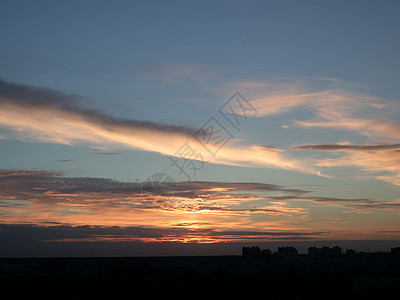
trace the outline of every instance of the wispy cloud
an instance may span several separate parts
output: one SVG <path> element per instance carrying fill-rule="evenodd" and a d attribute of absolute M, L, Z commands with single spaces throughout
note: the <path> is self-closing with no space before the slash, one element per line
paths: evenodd
<path fill-rule="evenodd" d="M 317 144 L 313 145 L 308 145 L 291 147 L 294 149 L 313 151 L 383 151 L 400 150 L 400 144 L 389 144 L 363 145 L 359 145 L 339 144 Z"/>
<path fill-rule="evenodd" d="M 118 119 L 96 111 L 81 109 L 78 105 L 77 97 L 70 96 L 53 90 L 20 85 L 0 81 L 0 125 L 13 130 L 15 136 L 21 139 L 65 144 L 85 143 L 94 146 L 99 146 L 116 149 L 127 148 L 156 152 L 166 155 L 177 156 L 177 150 L 187 142 L 193 145 L 201 154 L 201 160 L 211 163 L 259 167 L 259 166 L 279 168 L 319 174 L 319 172 L 309 167 L 300 160 L 288 157 L 283 150 L 254 145 L 246 145 L 228 144 L 215 156 L 209 153 L 193 135 L 197 129 L 180 126 L 168 125 L 144 121 Z"/>
<path fill-rule="evenodd" d="M 109 155 L 110 156 L 119 155 L 122 153 L 116 152 L 89 152 L 89 154 L 98 155 L 107 155 L 105 156 Z"/>
<path fill-rule="evenodd" d="M 384 138 L 390 141 L 397 141 L 400 137 L 400 123 L 397 117 L 400 110 L 400 101 L 387 101 L 350 88 L 348 84 L 331 79 L 322 84 L 321 80 L 299 80 L 276 82 L 245 81 L 235 83 L 237 89 L 241 88 L 248 93 L 251 104 L 257 109 L 257 117 L 262 117 L 287 113 L 299 108 L 306 109 L 315 115 L 312 119 L 294 119 L 283 125 L 286 129 L 290 127 L 319 128 L 331 128 L 350 131 L 372 138 Z M 318 82 L 318 88 L 312 85 Z"/>
<path fill-rule="evenodd" d="M 257 117 L 263 117 L 275 115 L 283 115 L 297 110 L 308 111 L 299 115 L 291 114 L 291 120 L 284 120 L 283 128 L 312 129 L 320 129 L 315 135 L 317 139 L 324 136 L 324 130 L 350 131 L 358 141 L 365 140 L 365 145 L 357 145 L 350 142 L 338 144 L 316 144 L 288 147 L 291 149 L 307 151 L 319 151 L 335 153 L 336 156 L 317 159 L 310 157 L 305 159 L 308 165 L 320 170 L 327 167 L 356 167 L 361 171 L 362 175 L 389 182 L 395 185 L 400 185 L 400 158 L 399 154 L 400 144 L 400 122 L 398 117 L 400 113 L 400 101 L 389 101 L 357 91 L 339 81 L 330 80 L 325 85 L 325 89 L 312 87 L 311 82 L 299 81 L 278 83 L 268 82 L 245 82 L 237 83 L 251 95 L 251 103 L 258 111 Z M 326 168 L 323 174 L 329 174 Z"/>
<path fill-rule="evenodd" d="M 252 103 L 256 108 L 261 116 L 266 116 L 274 114 L 281 114 L 289 111 L 297 107 L 307 107 L 315 111 L 317 115 L 329 118 L 342 117 L 342 114 L 349 111 L 349 109 L 353 111 L 361 107 L 366 106 L 376 107 L 375 101 L 378 99 L 373 97 L 340 90 L 331 90 L 312 92 L 305 92 L 300 90 L 289 93 L 286 90 L 278 93 L 261 97 L 252 101 Z"/>
<path fill-rule="evenodd" d="M 372 138 L 384 138 L 390 141 L 397 141 L 400 137 L 400 122 L 388 119 L 380 118 L 379 115 L 386 117 L 384 113 L 385 108 L 400 111 L 400 104 L 396 107 L 389 105 L 381 99 L 361 93 L 338 89 L 332 89 L 321 91 L 317 91 L 307 92 L 301 89 L 293 91 L 281 91 L 268 95 L 256 97 L 251 103 L 258 110 L 258 116 L 266 116 L 286 113 L 298 108 L 307 109 L 314 114 L 314 118 L 307 120 L 292 120 L 283 126 L 286 128 L 292 127 L 315 128 L 331 128 L 341 130 L 351 131 L 364 136 Z M 361 117 L 362 114 L 368 117 Z"/>
<path fill-rule="evenodd" d="M 400 209 L 400 201 L 381 201 L 365 198 L 338 198 L 332 197 L 310 196 L 300 196 L 292 195 L 290 196 L 270 196 L 269 198 L 275 201 L 307 201 L 332 205 L 344 207 L 351 208 L 357 211 L 363 212 L 371 210 L 388 209 Z"/>
<path fill-rule="evenodd" d="M 54 160 L 49 162 L 71 162 L 76 160 L 65 159 L 61 159 L 63 160 Z"/>
<path fill-rule="evenodd" d="M 342 116 L 339 115 L 335 117 L 327 117 L 306 121 L 293 121 L 291 125 L 295 126 L 309 128 L 331 128 L 355 132 L 366 137 L 383 141 L 395 142 L 400 139 L 400 122 L 387 120 L 350 117 L 344 115 Z"/>
<path fill-rule="evenodd" d="M 235 90 L 239 90 L 246 94 L 251 103 L 257 110 L 257 117 L 261 117 L 266 116 L 285 113 L 300 107 L 310 109 L 319 116 L 332 116 L 346 114 L 351 114 L 365 108 L 377 109 L 381 109 L 389 105 L 379 98 L 355 90 L 352 85 L 336 79 L 316 78 L 306 80 L 280 78 L 279 80 L 261 81 L 239 81 L 231 85 Z"/>
<path fill-rule="evenodd" d="M 319 167 L 344 167 L 353 166 L 357 167 L 363 171 L 365 176 L 371 176 L 377 179 L 385 181 L 400 186 L 400 144 L 378 144 L 370 145 L 326 144 L 317 144 L 315 145 L 306 145 L 293 147 L 293 149 L 311 151 L 338 152 L 342 153 L 339 157 L 331 158 L 323 158 L 315 161 L 315 165 Z"/>
<path fill-rule="evenodd" d="M 70 144 L 84 143 L 104 149 L 121 149 L 125 148 L 156 152 L 163 155 L 180 156 L 178 151 L 185 143 L 189 144 L 199 153 L 197 159 L 207 162 L 230 165 L 253 167 L 269 167 L 321 175 L 325 176 L 326 167 L 341 166 L 355 166 L 368 175 L 398 185 L 400 184 L 398 148 L 400 136 L 400 124 L 396 118 L 400 112 L 399 102 L 390 102 L 342 87 L 338 82 L 329 80 L 335 84 L 323 90 L 308 87 L 302 82 L 276 84 L 268 82 L 254 82 L 248 81 L 236 84 L 250 94 L 249 101 L 257 110 L 257 117 L 280 115 L 299 109 L 311 112 L 311 119 L 303 119 L 310 114 L 299 114 L 303 118 L 295 119 L 296 114 L 292 114 L 289 121 L 285 120 L 281 126 L 287 128 L 296 127 L 304 129 L 312 128 L 346 130 L 367 139 L 366 145 L 322 144 L 294 146 L 290 150 L 335 152 L 340 156 L 316 160 L 312 158 L 298 159 L 295 153 L 279 148 L 248 144 L 244 141 L 233 140 L 220 149 L 217 155 L 210 154 L 194 136 L 196 129 L 187 127 L 161 124 L 153 122 L 120 119 L 92 110 L 82 109 L 79 105 L 79 97 L 68 95 L 55 90 L 19 85 L 0 81 L 0 125 L 12 130 L 14 137 L 24 140 Z M 120 152 L 96 152 L 96 155 L 116 155 Z"/>
<path fill-rule="evenodd" d="M 35 224 L 0 224 L 0 237 L 4 240 L 8 240 L 12 236 L 18 236 L 22 239 L 28 239 L 32 242 L 55 242 L 121 242 L 133 241 L 148 242 L 165 242 L 202 243 L 233 242 L 255 240 L 263 241 L 268 240 L 285 240 L 312 239 L 321 234 L 321 232 L 305 231 L 262 230 L 256 231 L 231 231 L 211 229 L 197 229 L 177 226 L 169 228 L 123 226 L 73 226 L 54 224 L 43 225 L 39 226 Z"/>

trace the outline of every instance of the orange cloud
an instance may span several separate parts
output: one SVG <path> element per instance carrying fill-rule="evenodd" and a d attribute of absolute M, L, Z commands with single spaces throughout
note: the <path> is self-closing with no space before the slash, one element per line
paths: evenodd
<path fill-rule="evenodd" d="M 289 188 L 278 185 L 246 182 L 233 183 L 225 182 L 178 182 L 176 192 L 173 196 L 155 192 L 142 192 L 139 184 L 100 178 L 64 178 L 55 173 L 40 171 L 10 171 L 0 171 L 0 212 L 2 216 L 1 224 L 35 224 L 35 226 L 57 226 L 101 228 L 109 228 L 109 232 L 100 230 L 93 234 L 61 236 L 56 240 L 65 241 L 85 240 L 90 241 L 141 241 L 146 242 L 163 241 L 207 243 L 233 241 L 312 238 L 314 234 L 321 238 L 330 238 L 341 234 L 346 237 L 350 228 L 364 228 L 364 223 L 353 216 L 362 212 L 375 213 L 379 211 L 391 214 L 400 209 L 399 202 L 382 201 L 370 199 L 351 199 L 308 195 L 310 191 Z M 345 216 L 328 216 L 332 208 L 346 211 Z M 380 230 L 388 230 L 396 225 L 392 220 L 390 223 L 377 226 Z M 320 217 L 320 208 L 324 208 L 324 218 Z M 114 231 L 110 228 L 122 228 Z"/>

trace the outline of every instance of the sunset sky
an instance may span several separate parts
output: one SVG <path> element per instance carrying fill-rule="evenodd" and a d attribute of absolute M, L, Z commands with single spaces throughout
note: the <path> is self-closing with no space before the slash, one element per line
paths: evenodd
<path fill-rule="evenodd" d="M 49 249 L 65 249 L 62 255 L 88 255 L 88 249 L 107 255 L 119 255 L 118 247 L 123 247 L 126 255 L 179 255 L 187 244 L 207 247 L 207 254 L 217 253 L 221 245 L 232 245 L 234 254 L 241 250 L 234 245 L 251 245 L 269 242 L 330 241 L 382 241 L 386 246 L 400 238 L 400 2 L 394 1 L 13 1 L 2 1 L 0 12 L 0 218 L 0 256 L 52 255 Z"/>

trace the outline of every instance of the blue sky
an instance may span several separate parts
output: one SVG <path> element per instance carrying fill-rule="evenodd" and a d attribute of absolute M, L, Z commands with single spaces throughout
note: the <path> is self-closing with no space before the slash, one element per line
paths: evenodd
<path fill-rule="evenodd" d="M 245 241 L 260 235 L 245 234 L 255 230 L 270 232 L 257 240 L 264 241 L 276 236 L 276 230 L 302 233 L 305 239 L 398 239 L 400 168 L 400 109 L 398 81 L 400 77 L 399 3 L 392 1 L 112 1 L 4 1 L 0 13 L 0 168 L 5 178 L 20 188 L 11 188 L 0 195 L 3 224 L 43 227 L 52 222 L 61 226 L 126 226 L 164 230 L 164 234 L 130 237 L 136 241 L 194 242 Z M 183 184 L 188 178 L 171 164 L 171 158 L 183 159 L 176 153 L 185 142 L 195 145 L 205 164 L 189 177 L 192 182 L 209 182 L 207 187 L 191 190 L 190 198 L 184 193 L 191 189 Z M 172 200 L 161 194 L 146 195 L 138 190 L 130 196 L 123 183 L 139 185 L 156 172 L 168 174 L 177 182 L 178 195 Z M 210 123 L 210 117 L 224 127 L 232 138 L 214 155 L 195 142 L 195 131 Z M 241 122 L 238 131 L 219 111 L 237 91 L 252 110 L 238 112 Z M 108 189 L 102 201 L 96 203 L 98 189 L 90 189 L 106 180 L 114 180 L 120 201 Z M 115 207 L 127 205 L 132 219 L 116 217 L 117 211 L 109 216 L 101 209 Z M 276 184 L 273 189 L 249 187 L 238 189 L 237 183 Z M 36 188 L 21 186 L 24 176 L 40 183 Z M 74 180 L 83 177 L 90 179 L 90 187 L 77 185 Z M 181 223 L 198 234 L 173 231 Z M 12 201 L 29 201 L 20 207 Z M 41 189 L 45 191 L 43 195 L 34 194 Z M 147 214 L 149 222 L 139 217 Z M 143 204 L 153 202 L 151 209 Z"/>

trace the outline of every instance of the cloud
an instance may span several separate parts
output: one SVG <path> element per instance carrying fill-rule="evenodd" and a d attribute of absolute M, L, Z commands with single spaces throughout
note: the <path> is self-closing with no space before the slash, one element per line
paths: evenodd
<path fill-rule="evenodd" d="M 281 221 L 276 219 L 273 226 L 264 225 L 262 230 L 252 223 L 262 216 L 289 218 L 304 214 L 304 209 L 283 204 L 269 203 L 264 196 L 268 194 L 285 194 L 300 195 L 308 191 L 271 184 L 256 183 L 198 182 L 177 182 L 175 193 L 167 194 L 156 188 L 154 192 L 143 190 L 142 184 L 130 182 L 123 182 L 102 178 L 84 178 L 62 177 L 61 173 L 35 170 L 0 170 L 0 211 L 2 224 L 34 224 L 39 227 L 54 225 L 82 228 L 82 226 L 97 227 L 116 227 L 130 228 L 131 234 L 112 233 L 95 236 L 90 235 L 82 237 L 78 234 L 74 237 L 62 236 L 52 239 L 67 241 L 131 241 L 154 242 L 170 241 L 179 242 L 221 242 L 254 239 L 266 239 L 291 238 L 294 228 L 286 228 L 284 224 L 276 228 Z M 259 233 L 249 234 L 250 230 Z"/>
<path fill-rule="evenodd" d="M 374 106 L 373 102 L 376 98 L 354 94 L 340 90 L 331 90 L 312 92 L 304 92 L 300 90 L 289 93 L 285 91 L 281 91 L 278 93 L 257 98 L 251 101 L 252 105 L 256 108 L 259 116 L 267 116 L 275 114 L 280 114 L 288 112 L 293 109 L 299 107 L 307 107 L 314 110 L 318 115 L 332 118 L 341 114 L 351 109 L 352 111 L 365 105 L 370 106 Z"/>
<path fill-rule="evenodd" d="M 298 146 L 292 147 L 292 149 L 312 151 L 387 151 L 400 150 L 400 144 L 387 144 L 365 145 L 359 145 L 337 144 L 317 144 L 315 145 L 310 145 Z"/>
<path fill-rule="evenodd" d="M 394 141 L 398 141 L 400 138 L 400 122 L 394 121 L 375 119 L 371 118 L 371 119 L 348 117 L 344 115 L 333 117 L 328 117 L 316 119 L 308 121 L 292 121 L 293 126 L 309 128 L 331 128 L 349 131 L 352 131 L 364 136 L 381 140 Z"/>
<path fill-rule="evenodd" d="M 379 201 L 371 199 L 365 198 L 338 198 L 332 197 L 310 196 L 302 196 L 290 195 L 288 196 L 269 196 L 269 198 L 275 201 L 307 201 L 332 205 L 344 207 L 349 208 L 362 212 L 379 209 L 387 209 L 391 210 L 400 208 L 400 201 Z"/>
<path fill-rule="evenodd" d="M 330 158 L 316 162 L 312 159 L 298 159 L 289 155 L 287 150 L 258 145 L 243 145 L 232 139 L 213 155 L 208 150 L 214 146 L 211 139 L 200 141 L 193 134 L 200 132 L 200 136 L 211 137 L 210 129 L 197 130 L 193 128 L 142 121 L 118 119 L 93 110 L 82 109 L 79 105 L 83 99 L 54 90 L 14 84 L 0 81 L 0 125 L 11 129 L 15 137 L 24 140 L 70 144 L 85 143 L 96 147 L 120 149 L 125 148 L 156 152 L 166 155 L 187 159 L 182 147 L 195 153 L 195 160 L 220 164 L 253 167 L 270 167 L 327 176 L 321 173 L 321 168 L 332 166 L 355 166 L 368 172 L 381 172 L 383 166 L 387 167 L 390 160 L 397 162 L 397 153 L 393 151 L 377 155 L 376 150 L 396 150 L 400 136 L 400 123 L 388 117 L 400 111 L 398 103 L 390 103 L 378 98 L 343 88 L 337 81 L 330 79 L 336 86 L 321 90 L 312 89 L 301 82 L 289 83 L 253 82 L 249 81 L 237 83 L 237 87 L 242 88 L 252 97 L 250 104 L 256 108 L 258 117 L 282 114 L 298 109 L 307 109 L 315 114 L 313 119 L 293 120 L 282 126 L 286 128 L 297 127 L 306 128 L 317 127 L 322 129 L 331 128 L 351 131 L 377 141 L 391 142 L 387 144 L 372 143 L 365 145 L 346 145 L 320 144 L 291 147 L 297 150 L 354 152 L 337 159 Z M 398 184 L 400 176 L 394 169 L 394 173 L 379 175 L 374 178 Z M 105 152 L 97 155 L 115 155 L 120 152 Z M 371 163 L 362 163 L 366 156 Z M 370 152 L 361 154 L 361 150 Z M 379 169 L 379 164 L 383 159 L 383 163 Z M 266 88 L 271 91 L 265 93 Z"/>
<path fill-rule="evenodd" d="M 315 113 L 318 117 L 327 118 L 333 118 L 353 113 L 363 109 L 367 108 L 373 111 L 386 108 L 389 104 L 384 102 L 379 98 L 360 92 L 354 90 L 346 83 L 336 79 L 322 78 L 287 80 L 280 78 L 279 82 L 275 81 L 247 81 L 235 82 L 232 86 L 244 93 L 257 111 L 257 117 L 262 117 L 286 113 L 298 108 L 306 108 Z"/>
<path fill-rule="evenodd" d="M 389 182 L 395 185 L 400 185 L 400 123 L 398 117 L 400 113 L 400 104 L 399 100 L 389 101 L 356 91 L 350 86 L 338 80 L 317 80 L 313 79 L 287 82 L 240 82 L 236 84 L 251 96 L 250 104 L 257 110 L 257 117 L 290 114 L 291 118 L 280 126 L 286 129 L 320 129 L 314 132 L 314 136 L 318 138 L 324 137 L 325 130 L 343 130 L 355 134 L 351 136 L 347 135 L 347 139 L 365 140 L 365 145 L 356 145 L 349 142 L 345 144 L 323 144 L 319 143 L 289 147 L 289 149 L 308 151 L 320 151 L 334 153 L 335 157 L 326 157 L 318 159 L 307 157 L 303 160 L 311 167 L 320 170 L 325 174 L 330 175 L 327 170 L 320 168 L 337 167 L 356 167 L 360 172 L 354 176 L 368 177 Z M 315 88 L 315 83 L 318 83 L 319 88 Z M 342 133 L 335 132 L 337 137 Z"/>
<path fill-rule="evenodd" d="M 62 160 L 54 160 L 49 162 L 71 162 L 76 160 L 64 159 Z"/>
<path fill-rule="evenodd" d="M 128 226 L 124 227 L 118 226 L 73 226 L 53 224 L 43 225 L 39 226 L 34 224 L 0 224 L 0 235 L 3 240 L 10 240 L 12 236 L 18 236 L 21 240 L 33 242 L 111 242 L 131 241 L 150 242 L 194 242 L 198 243 L 233 242 L 251 240 L 270 240 L 291 239 L 295 240 L 302 239 L 313 239 L 322 232 L 304 231 L 286 231 L 282 230 L 264 231 L 229 231 L 210 229 L 196 229 L 175 227 L 169 228 L 141 227 Z"/>
<path fill-rule="evenodd" d="M 39 234 L 41 240 L 70 242 L 83 241 L 91 242 L 98 241 L 113 242 L 130 241 L 153 242 L 189 242 L 206 243 L 253 240 L 294 239 L 309 239 L 316 236 L 323 238 L 338 233 L 338 226 L 344 230 L 349 227 L 349 222 L 338 218 L 331 220 L 325 217 L 316 223 L 313 216 L 314 203 L 323 208 L 326 214 L 332 206 L 345 210 L 347 214 L 383 210 L 391 212 L 400 209 L 400 201 L 387 201 L 365 198 L 347 198 L 319 196 L 308 190 L 298 189 L 273 184 L 246 182 L 176 182 L 174 192 L 168 194 L 161 189 L 143 190 L 143 185 L 132 182 L 124 182 L 103 178 L 93 178 L 63 177 L 61 173 L 36 170 L 0 170 L 0 204 L 1 226 L 32 229 L 37 235 L 42 229 L 50 234 Z M 353 225 L 360 225 L 356 220 Z"/>
<path fill-rule="evenodd" d="M 0 125 L 11 129 L 18 139 L 34 141 L 57 143 L 71 145 L 79 143 L 84 143 L 95 146 L 120 149 L 125 148 L 156 152 L 166 155 L 182 157 L 179 151 L 183 145 L 188 145 L 197 151 L 197 160 L 220 164 L 260 167 L 270 167 L 319 174 L 319 172 L 309 167 L 302 161 L 290 158 L 281 150 L 254 145 L 241 145 L 227 144 L 215 154 L 205 149 L 216 145 L 214 140 L 208 139 L 209 144 L 205 146 L 205 141 L 200 141 L 194 137 L 195 129 L 181 126 L 168 125 L 145 121 L 119 119 L 96 111 L 79 108 L 79 97 L 67 95 L 55 90 L 33 87 L 0 81 Z M 210 133 L 208 129 L 203 129 L 203 135 L 209 137 Z"/>
<path fill-rule="evenodd" d="M 308 119 L 293 119 L 287 124 L 282 124 L 284 128 L 298 127 L 309 128 L 330 128 L 349 131 L 371 138 L 378 138 L 397 142 L 400 137 L 400 123 L 397 117 L 400 110 L 400 101 L 389 101 L 360 92 L 350 88 L 344 82 L 336 80 L 315 79 L 313 80 L 300 80 L 288 82 L 266 82 L 252 81 L 237 82 L 235 87 L 241 89 L 249 95 L 250 103 L 257 111 L 257 117 L 261 117 L 284 114 L 299 109 L 305 109 L 314 114 L 314 118 Z M 319 84 L 320 88 L 315 88 L 315 83 Z"/>
<path fill-rule="evenodd" d="M 1 222 L 4 226 L 13 224 L 19 228 L 40 228 L 36 232 L 41 232 L 43 227 L 49 227 L 45 232 L 53 232 L 48 236 L 40 235 L 44 241 L 94 241 L 191 242 L 206 243 L 260 239 L 299 238 L 313 233 L 289 230 L 282 226 L 278 229 L 265 226 L 263 231 L 252 225 L 251 218 L 263 215 L 273 217 L 298 215 L 305 213 L 302 208 L 279 205 L 265 201 L 265 197 L 256 194 L 262 192 L 267 194 L 272 193 L 300 195 L 308 191 L 297 189 L 292 189 L 277 185 L 258 183 L 196 182 L 176 182 L 176 192 L 171 196 L 157 190 L 153 192 L 143 191 L 141 183 L 123 182 L 102 178 L 85 178 L 63 177 L 57 172 L 34 170 L 0 170 L 0 206 Z M 62 234 L 57 233 L 61 229 Z"/>
<path fill-rule="evenodd" d="M 292 147 L 294 149 L 312 151 L 337 152 L 343 153 L 339 157 L 333 158 L 325 158 L 319 159 L 314 162 L 317 167 L 346 167 L 353 166 L 362 170 L 366 176 L 372 176 L 377 179 L 388 182 L 392 184 L 400 186 L 400 144 L 385 144 L 363 145 L 322 144 L 317 144 L 315 145 L 307 145 Z"/>
<path fill-rule="evenodd" d="M 120 155 L 122 153 L 114 152 L 89 152 L 89 154 L 98 155 L 108 155 L 112 156 L 116 155 Z"/>
<path fill-rule="evenodd" d="M 307 193 L 310 191 L 299 189 L 292 189 L 281 186 L 280 185 L 263 183 L 241 182 L 219 182 L 197 181 L 193 181 L 189 182 L 179 182 L 179 188 L 183 190 L 196 191 L 209 190 L 219 192 L 230 192 L 250 190 L 253 191 L 271 191 L 286 192 L 296 194 L 300 194 Z"/>
<path fill-rule="evenodd" d="M 172 194 L 166 194 L 162 188 L 143 189 L 143 183 L 122 182 L 103 178 L 86 178 L 60 177 L 60 174 L 55 172 L 19 170 L 0 170 L 0 200 L 5 199 L 8 203 L 14 199 L 29 201 L 32 205 L 29 209 L 35 210 L 35 206 L 40 210 L 44 204 L 48 205 L 45 210 L 51 210 L 60 212 L 64 209 L 65 217 L 69 218 L 71 214 L 80 212 L 84 214 L 86 207 L 88 214 L 107 209 L 114 209 L 118 211 L 123 209 L 160 211 L 180 214 L 185 213 L 194 213 L 233 216 L 233 215 L 270 214 L 282 214 L 301 213 L 301 209 L 294 209 L 266 204 L 262 197 L 253 195 L 251 193 L 264 192 L 270 192 L 289 193 L 295 195 L 309 192 L 304 190 L 286 188 L 278 185 L 257 183 L 196 182 L 180 182 L 174 183 L 174 190 Z M 246 206 L 246 202 L 252 202 L 251 206 Z M 12 219 L 15 215 L 15 211 L 10 215 Z M 22 211 L 28 207 L 21 207 Z M 101 222 L 101 218 L 96 221 Z"/>

